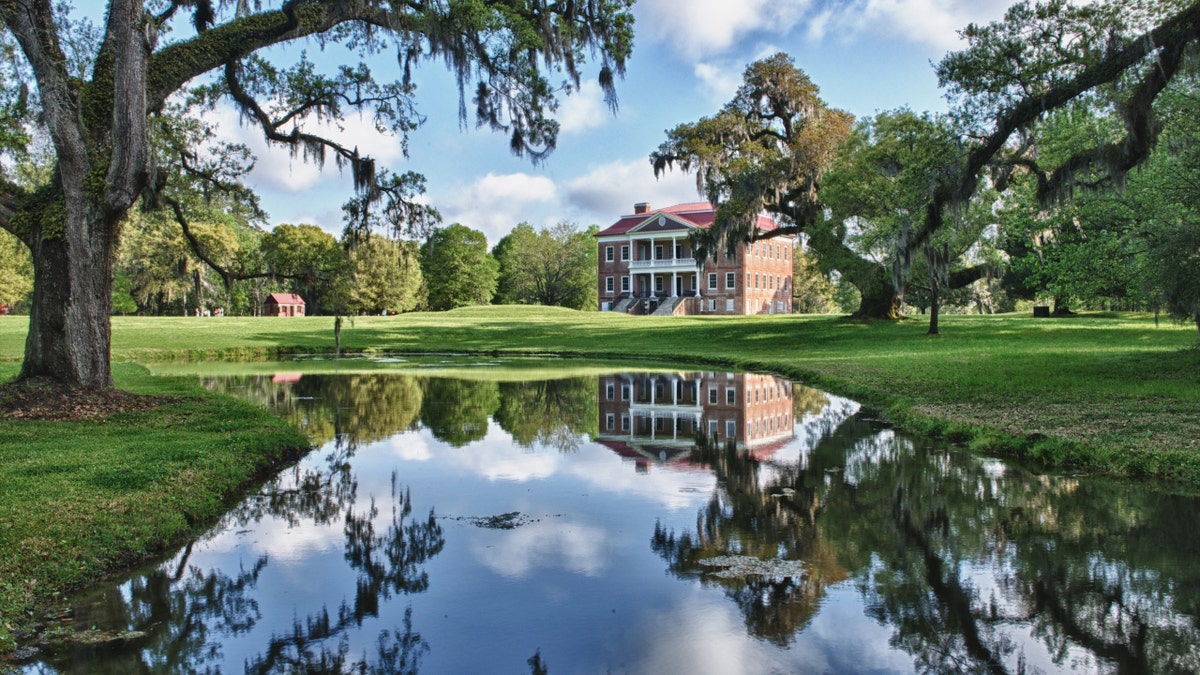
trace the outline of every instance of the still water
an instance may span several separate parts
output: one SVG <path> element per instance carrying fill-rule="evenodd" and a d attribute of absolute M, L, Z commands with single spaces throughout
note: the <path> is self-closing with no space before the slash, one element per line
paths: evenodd
<path fill-rule="evenodd" d="M 307 429 L 319 449 L 245 498 L 210 532 L 160 564 L 75 598 L 69 624 L 92 639 L 60 644 L 23 668 L 28 673 L 239 672 L 520 673 L 778 673 L 1043 672 L 1163 673 L 1200 671 L 1200 499 L 1089 479 L 1035 475 L 1004 463 L 897 433 L 852 402 L 763 374 L 670 371 L 574 372 L 563 362 L 540 371 L 491 361 L 449 371 L 429 363 L 397 364 L 392 372 L 317 375 L 291 372 L 204 378 L 206 386 L 260 402 Z"/>

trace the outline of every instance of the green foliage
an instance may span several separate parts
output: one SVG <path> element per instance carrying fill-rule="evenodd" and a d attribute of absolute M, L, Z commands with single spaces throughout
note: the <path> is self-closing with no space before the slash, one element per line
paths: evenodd
<path fill-rule="evenodd" d="M 374 236 L 353 246 L 349 253 L 350 275 L 349 310 L 354 313 L 379 314 L 384 310 L 395 313 L 413 310 L 420 304 L 423 281 L 417 247 L 412 242 L 398 242 L 386 238 Z"/>
<path fill-rule="evenodd" d="M 29 250 L 21 241 L 7 232 L 0 230 L 0 305 L 12 306 L 24 301 L 32 290 L 33 284 L 33 270 Z"/>
<path fill-rule="evenodd" d="M 486 236 L 482 233 L 456 223 L 433 234 L 421 248 L 422 270 L 425 280 L 429 308 L 436 311 L 489 303 L 496 290 L 499 266 L 488 250 Z"/>
<path fill-rule="evenodd" d="M 796 312 L 806 314 L 823 314 L 833 312 L 837 307 L 835 300 L 838 285 L 822 272 L 811 255 L 802 248 L 793 248 L 793 307 Z M 852 310 L 857 308 L 857 299 Z"/>
<path fill-rule="evenodd" d="M 561 222 L 551 228 L 543 228 L 536 232 L 526 223 L 521 223 L 508 235 L 501 239 L 493 250 L 493 256 L 500 265 L 496 297 L 492 300 L 498 304 L 538 304 L 580 309 L 595 309 L 598 303 L 597 268 L 596 262 L 597 250 L 593 234 L 599 230 L 594 226 L 587 231 L 580 231 L 574 223 Z"/>
<path fill-rule="evenodd" d="M 138 306 L 131 293 L 131 282 L 128 276 L 122 270 L 117 270 L 114 274 L 112 306 L 112 311 L 114 315 L 128 315 L 135 314 L 138 310 Z"/>
<path fill-rule="evenodd" d="M 330 313 L 338 311 L 337 303 L 339 297 L 334 288 L 334 281 L 348 269 L 348 257 L 336 238 L 314 225 L 306 224 L 297 225 L 281 224 L 263 237 L 261 247 L 263 259 L 273 273 L 289 280 L 292 291 L 304 298 L 307 304 L 306 312 L 310 314 Z"/>

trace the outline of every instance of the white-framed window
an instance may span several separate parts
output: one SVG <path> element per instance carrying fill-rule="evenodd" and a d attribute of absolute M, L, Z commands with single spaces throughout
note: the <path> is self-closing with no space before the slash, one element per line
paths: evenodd
<path fill-rule="evenodd" d="M 725 389 L 726 399 L 726 405 L 732 405 L 736 404 L 736 388 L 730 387 Z"/>
<path fill-rule="evenodd" d="M 736 438 L 736 420 L 726 420 L 726 438 L 732 439 Z"/>
<path fill-rule="evenodd" d="M 715 312 L 716 310 L 716 300 L 714 299 L 709 299 L 708 302 L 708 307 L 710 312 Z"/>
<path fill-rule="evenodd" d="M 614 277 L 608 275 L 605 282 L 606 286 L 606 293 L 612 294 L 614 290 Z"/>
<path fill-rule="evenodd" d="M 605 258 L 608 263 L 614 261 L 614 246 L 607 246 L 606 249 Z"/>
<path fill-rule="evenodd" d="M 784 253 L 784 259 L 785 261 L 789 259 L 789 248 L 785 246 L 783 249 Z"/>
<path fill-rule="evenodd" d="M 631 391 L 630 390 L 630 385 L 626 384 L 627 385 L 622 385 L 621 394 L 621 400 L 626 401 L 630 400 Z"/>
<path fill-rule="evenodd" d="M 710 387 L 708 391 L 708 403 L 714 405 L 718 403 L 718 389 L 715 387 Z"/>
<path fill-rule="evenodd" d="M 628 415 L 621 415 L 621 431 L 630 431 L 630 419 Z"/>
<path fill-rule="evenodd" d="M 604 311 L 609 311 L 611 308 L 611 303 L 606 301 L 601 303 L 601 310 Z"/>
<path fill-rule="evenodd" d="M 717 433 L 717 427 L 718 423 L 717 420 L 708 420 L 708 434 L 710 437 L 715 437 Z"/>
<path fill-rule="evenodd" d="M 606 400 L 613 400 L 615 396 L 615 385 L 612 383 L 607 383 L 606 388 Z"/>
<path fill-rule="evenodd" d="M 726 304 L 725 309 L 726 313 L 730 313 L 734 312 L 734 299 L 726 299 Z"/>
<path fill-rule="evenodd" d="M 718 286 L 718 276 L 716 272 L 712 272 L 708 274 L 708 290 L 717 290 Z"/>
<path fill-rule="evenodd" d="M 760 288 L 760 275 L 757 273 L 755 273 L 754 278 L 754 288 L 756 289 Z"/>
<path fill-rule="evenodd" d="M 692 275 L 690 283 L 690 291 L 697 291 L 697 275 Z"/>
<path fill-rule="evenodd" d="M 663 259 L 664 255 L 664 250 L 662 245 L 655 245 L 655 260 L 659 260 Z"/>
<path fill-rule="evenodd" d="M 623 276 L 621 279 L 621 288 L 622 292 L 628 292 L 630 289 L 630 278 L 627 276 Z"/>
<path fill-rule="evenodd" d="M 736 277 L 734 272 L 727 272 L 725 280 L 725 287 L 727 290 L 735 288 L 736 282 Z"/>
<path fill-rule="evenodd" d="M 630 247 L 627 245 L 621 245 L 621 261 L 628 261 L 630 253 Z"/>
<path fill-rule="evenodd" d="M 609 412 L 606 416 L 606 430 L 610 430 L 610 431 L 615 429 L 615 415 Z"/>
<path fill-rule="evenodd" d="M 663 293 L 663 277 L 660 276 L 655 278 L 655 289 L 657 293 Z"/>

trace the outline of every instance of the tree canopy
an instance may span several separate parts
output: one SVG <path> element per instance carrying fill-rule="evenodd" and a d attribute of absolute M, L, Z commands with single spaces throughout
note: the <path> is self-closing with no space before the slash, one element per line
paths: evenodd
<path fill-rule="evenodd" d="M 0 227 L 18 236 L 33 252 L 34 286 L 29 330 L 20 379 L 46 378 L 75 386 L 102 388 L 112 385 L 109 351 L 113 262 L 124 217 L 138 196 L 171 207 L 181 224 L 190 218 L 173 186 L 189 185 L 211 194 L 235 185 L 248 164 L 235 146 L 209 156 L 178 133 L 158 133 L 160 119 L 192 116 L 217 103 L 232 105 L 272 143 L 318 163 L 329 161 L 351 172 L 359 199 L 350 224 L 369 228 L 372 214 L 382 214 L 392 228 L 428 222 L 429 212 L 411 199 L 421 185 L 415 173 L 382 171 L 371 157 L 319 134 L 315 124 L 362 112 L 382 130 L 403 136 L 422 122 L 415 105 L 412 72 L 422 61 L 439 60 L 454 74 L 460 89 L 459 117 L 466 121 L 468 97 L 480 124 L 507 134 L 512 151 L 539 160 L 556 146 L 558 125 L 552 118 L 558 93 L 579 87 L 584 65 L 593 64 L 609 105 L 615 109 L 614 79 L 622 74 L 632 46 L 631 0 L 589 0 L 561 3 L 527 3 L 520 0 L 391 3 L 374 0 L 284 0 L 276 5 L 176 1 L 110 0 L 101 26 L 75 19 L 48 0 L 0 5 L 1 47 L 11 56 L 0 69 L 0 144 L 10 158 L 25 150 L 21 135 L 29 123 L 48 138 L 54 153 L 53 177 L 45 183 L 27 188 L 6 180 L 0 188 Z M 285 67 L 270 62 L 282 52 L 266 48 L 307 40 L 321 47 L 338 42 L 359 53 L 365 61 L 324 73 L 305 57 Z M 391 50 L 398 61 L 394 79 L 379 79 L 364 59 Z"/>

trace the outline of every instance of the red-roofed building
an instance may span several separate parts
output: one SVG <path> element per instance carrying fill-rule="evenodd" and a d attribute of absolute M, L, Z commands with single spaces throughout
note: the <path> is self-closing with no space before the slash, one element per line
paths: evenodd
<path fill-rule="evenodd" d="M 274 293 L 269 295 L 263 304 L 263 316 L 304 316 L 306 303 L 299 295 L 286 293 Z"/>
<path fill-rule="evenodd" d="M 764 314 L 791 313 L 793 236 L 781 236 L 740 246 L 732 259 L 721 252 L 701 265 L 694 258 L 690 237 L 692 232 L 710 227 L 715 218 L 715 211 L 709 202 L 695 202 L 654 210 L 646 203 L 635 204 L 633 212 L 597 234 L 599 250 L 598 263 L 600 310 L 640 314 L 680 315 L 697 314 Z M 760 233 L 778 228 L 774 219 L 761 214 L 758 225 Z"/>

